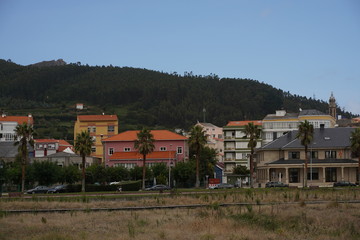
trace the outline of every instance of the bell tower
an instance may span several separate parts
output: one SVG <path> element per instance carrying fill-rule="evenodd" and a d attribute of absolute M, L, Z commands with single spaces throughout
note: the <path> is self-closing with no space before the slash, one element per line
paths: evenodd
<path fill-rule="evenodd" d="M 336 119 L 337 119 L 336 107 L 337 107 L 336 105 L 336 101 L 334 95 L 333 97 L 333 92 L 332 92 L 330 97 L 329 100 L 329 114 Z"/>

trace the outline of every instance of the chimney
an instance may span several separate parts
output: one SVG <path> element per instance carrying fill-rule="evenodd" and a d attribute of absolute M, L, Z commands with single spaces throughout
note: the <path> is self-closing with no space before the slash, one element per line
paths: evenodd
<path fill-rule="evenodd" d="M 1 116 L 3 117 L 1 118 L 5 118 L 6 116 L 7 115 L 3 112 Z"/>

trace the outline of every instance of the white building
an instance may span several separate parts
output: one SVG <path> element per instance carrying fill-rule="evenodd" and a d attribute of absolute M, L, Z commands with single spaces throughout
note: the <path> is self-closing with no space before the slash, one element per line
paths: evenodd
<path fill-rule="evenodd" d="M 9 142 L 16 141 L 16 137 L 15 130 L 16 126 L 20 124 L 26 123 L 30 125 L 33 125 L 33 118 L 31 114 L 27 116 L 7 116 L 7 115 L 3 113 L 0 118 L 0 142 Z"/>

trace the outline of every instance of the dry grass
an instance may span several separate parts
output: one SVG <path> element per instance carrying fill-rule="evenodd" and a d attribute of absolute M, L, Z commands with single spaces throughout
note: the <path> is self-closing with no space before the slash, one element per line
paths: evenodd
<path fill-rule="evenodd" d="M 336 201 L 355 196 L 345 190 L 343 194 L 328 192 L 323 197 L 317 196 L 316 200 L 329 200 L 328 204 L 310 205 L 305 204 L 305 200 L 313 200 L 315 192 L 294 191 L 276 191 L 244 193 L 222 193 L 218 195 L 211 195 L 164 197 L 155 197 L 130 201 L 96 201 L 74 202 L 46 201 L 28 201 L 0 202 L 0 209 L 19 209 L 62 208 L 107 207 L 155 205 L 170 205 L 204 203 L 211 204 L 206 208 L 191 209 L 155 210 L 108 212 L 80 212 L 58 213 L 24 214 L 2 214 L 0 220 L 0 240 L 16 239 L 33 240 L 44 240 L 51 239 L 60 240 L 99 239 L 109 240 L 122 239 L 135 239 L 139 240 L 160 239 L 241 240 L 304 239 L 330 240 L 335 239 L 360 239 L 360 209 L 358 204 L 340 204 Z M 224 207 L 219 207 L 218 203 L 247 201 L 260 202 L 273 202 L 276 195 L 278 202 L 284 202 L 298 200 L 296 205 L 263 205 Z"/>

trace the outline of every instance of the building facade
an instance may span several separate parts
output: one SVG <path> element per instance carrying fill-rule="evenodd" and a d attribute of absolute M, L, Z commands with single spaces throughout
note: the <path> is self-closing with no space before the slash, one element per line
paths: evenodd
<path fill-rule="evenodd" d="M 64 140 L 48 139 L 35 139 L 34 141 L 35 157 L 44 157 L 58 152 L 62 152 L 67 149 L 70 153 L 74 153 L 74 149 L 72 145 L 71 144 Z"/>
<path fill-rule="evenodd" d="M 333 182 L 344 181 L 357 182 L 357 174 L 358 160 L 352 153 L 350 146 L 350 137 L 355 128 L 328 128 L 322 127 L 314 129 L 314 134 L 312 142 L 308 147 L 308 158 L 307 181 L 308 186 L 332 186 Z M 297 130 L 289 132 L 272 142 L 258 149 L 257 150 L 257 181 L 262 184 L 271 181 L 279 181 L 294 186 L 303 186 L 304 180 L 305 152 L 304 147 L 296 137 Z"/>
<path fill-rule="evenodd" d="M 267 144 L 282 136 L 290 131 L 297 130 L 300 123 L 306 120 L 310 122 L 315 128 L 320 128 L 322 125 L 326 128 L 334 128 L 336 124 L 336 119 L 329 115 L 313 109 L 308 110 L 302 110 L 298 113 L 287 113 L 286 110 L 277 110 L 275 114 L 269 114 L 261 121 L 263 122 L 262 133 L 263 145 Z"/>
<path fill-rule="evenodd" d="M 201 126 L 203 129 L 207 138 L 207 142 L 206 146 L 210 148 L 215 149 L 217 152 L 217 158 L 218 162 L 223 162 L 224 154 L 224 145 L 223 128 L 213 125 L 215 124 L 207 123 L 203 123 L 199 122 L 195 125 Z"/>
<path fill-rule="evenodd" d="M 165 130 L 150 130 L 155 140 L 154 142 L 155 150 L 147 156 L 146 165 L 150 165 L 158 163 L 165 163 L 169 166 L 173 166 L 178 162 L 187 160 L 189 152 L 188 147 L 188 138 L 178 134 Z M 132 168 L 136 166 L 142 166 L 143 162 L 142 161 L 143 157 L 134 147 L 135 140 L 137 139 L 137 134 L 140 131 L 127 131 L 103 140 L 105 152 L 105 165 L 110 167 L 115 166 L 123 166 L 127 168 Z"/>
<path fill-rule="evenodd" d="M 15 130 L 17 126 L 26 123 L 29 125 L 33 125 L 33 118 L 31 114 L 27 116 L 7 116 L 7 115 L 3 113 L 0 118 L 0 142 L 13 142 L 17 140 L 16 137 Z"/>
<path fill-rule="evenodd" d="M 250 160 L 249 156 L 250 152 L 250 148 L 248 148 L 249 139 L 245 135 L 244 131 L 245 127 L 248 123 L 252 123 L 257 126 L 260 130 L 263 123 L 259 120 L 252 121 L 230 121 L 227 125 L 223 127 L 224 141 L 224 165 L 225 174 L 232 174 L 235 167 L 239 165 L 246 166 L 249 170 L 250 166 Z M 257 143 L 257 147 L 261 147 L 262 140 L 260 137 Z"/>
<path fill-rule="evenodd" d="M 74 127 L 74 140 L 76 140 L 76 135 L 80 132 L 85 131 L 89 132 L 93 139 L 94 143 L 92 147 L 92 152 L 91 156 L 96 157 L 102 159 L 104 154 L 103 149 L 102 140 L 118 134 L 118 119 L 116 115 L 78 115 Z"/>

